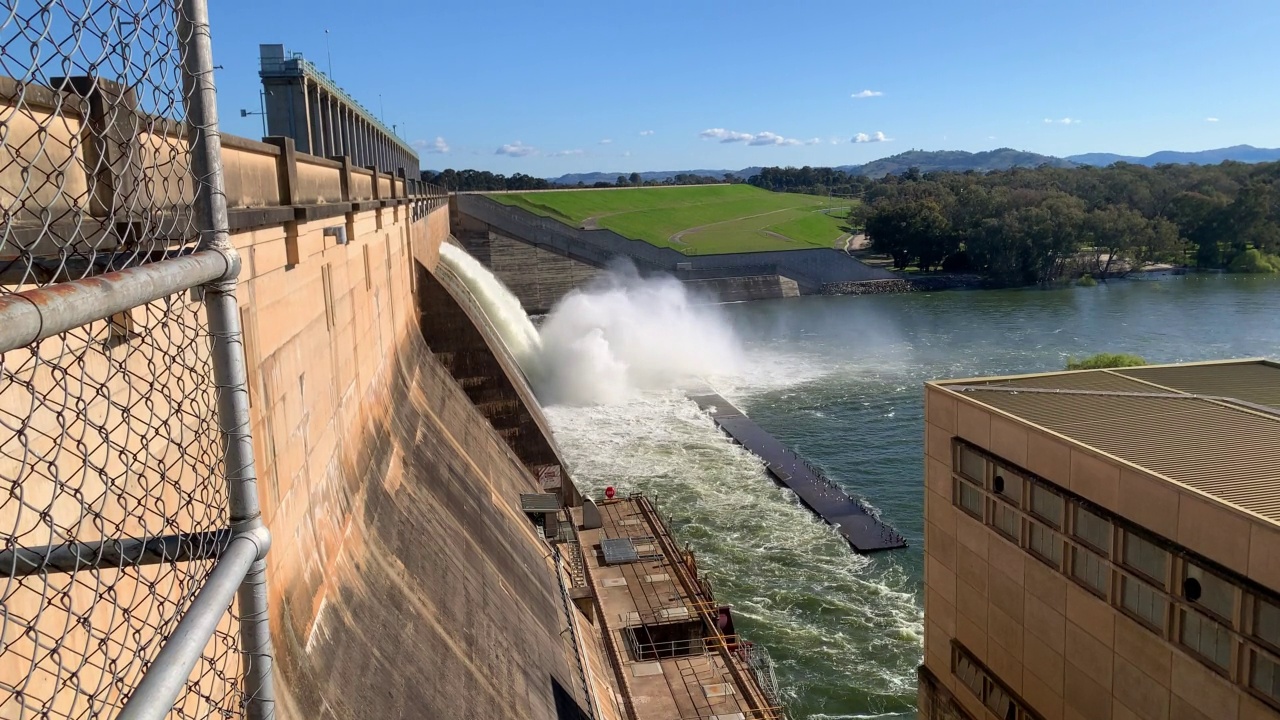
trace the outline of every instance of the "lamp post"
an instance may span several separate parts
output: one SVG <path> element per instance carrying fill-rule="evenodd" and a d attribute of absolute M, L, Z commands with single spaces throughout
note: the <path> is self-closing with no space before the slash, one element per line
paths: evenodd
<path fill-rule="evenodd" d="M 256 115 L 261 116 L 262 120 L 262 137 L 266 137 L 268 132 L 267 129 L 267 123 L 265 109 L 265 91 L 260 91 L 259 95 L 260 103 L 260 108 L 258 112 L 255 112 L 244 109 L 240 109 L 240 117 L 246 117 Z"/>
<path fill-rule="evenodd" d="M 330 33 L 328 29 L 325 29 L 325 34 L 326 52 L 328 63 L 328 73 L 330 80 L 334 79 L 332 68 L 332 60 L 329 42 L 329 37 Z"/>

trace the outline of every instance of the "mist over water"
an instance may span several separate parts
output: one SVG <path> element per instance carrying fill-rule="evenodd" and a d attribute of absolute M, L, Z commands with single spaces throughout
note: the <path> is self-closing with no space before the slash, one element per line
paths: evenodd
<path fill-rule="evenodd" d="M 607 485 L 649 493 L 669 516 L 679 540 L 690 543 L 719 600 L 733 605 L 740 632 L 770 649 L 786 704 L 795 719 L 913 718 L 923 630 L 922 382 L 936 378 L 1060 370 L 1066 359 L 1103 351 L 1139 353 L 1153 363 L 1280 354 L 1280 278 L 1194 276 L 1045 291 L 983 291 L 860 297 L 810 297 L 705 308 L 686 299 L 640 300 L 648 286 L 621 279 L 566 300 L 543 325 L 537 358 L 577 363 L 559 400 L 550 401 L 545 380 L 538 392 L 575 481 L 585 493 L 596 495 Z M 859 556 L 770 479 L 758 459 L 729 441 L 674 383 L 697 374 L 849 492 L 866 498 L 911 543 L 907 550 Z M 675 340 L 695 346 L 711 332 L 713 353 L 670 347 Z M 643 339 L 674 338 L 657 352 L 634 348 Z M 594 349 L 599 357 L 574 360 L 572 347 Z"/>
<path fill-rule="evenodd" d="M 680 387 L 699 378 L 735 372 L 741 363 L 742 349 L 733 329 L 718 306 L 692 296 L 681 282 L 669 276 L 641 278 L 629 264 L 612 269 L 584 289 L 572 291 L 556 304 L 540 328 L 542 348 L 533 382 L 540 399 L 548 405 L 575 405 L 616 404 L 650 393 Z"/>
<path fill-rule="evenodd" d="M 668 276 L 641 277 L 630 263 L 616 265 L 584 288 L 573 290 L 556 304 L 538 329 L 532 324 L 517 298 L 477 260 L 458 247 L 446 244 L 441 247 L 441 259 L 462 280 L 521 367 L 543 404 L 580 406 L 621 403 L 647 393 L 682 387 L 701 378 L 734 373 L 741 365 L 742 347 L 732 326 L 719 306 L 691 294 L 680 281 Z"/>

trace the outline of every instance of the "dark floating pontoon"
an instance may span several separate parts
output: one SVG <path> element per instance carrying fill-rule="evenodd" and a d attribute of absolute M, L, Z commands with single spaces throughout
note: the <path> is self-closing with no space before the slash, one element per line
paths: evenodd
<path fill-rule="evenodd" d="M 851 497 L 822 474 L 772 436 L 720 395 L 708 389 L 689 393 L 688 397 L 709 413 L 720 428 L 734 440 L 764 461 L 770 473 L 779 484 L 793 491 L 805 506 L 840 533 L 859 554 L 907 547 L 905 539 L 891 527 L 874 516 L 862 501 Z"/>

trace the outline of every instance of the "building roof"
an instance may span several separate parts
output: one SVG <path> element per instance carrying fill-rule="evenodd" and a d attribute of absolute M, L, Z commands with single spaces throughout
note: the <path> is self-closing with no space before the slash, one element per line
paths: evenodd
<path fill-rule="evenodd" d="M 935 385 L 1132 464 L 1280 524 L 1280 364 L 1265 360 L 1243 360 L 1131 368 L 1050 373 L 1015 377 L 941 381 Z"/>

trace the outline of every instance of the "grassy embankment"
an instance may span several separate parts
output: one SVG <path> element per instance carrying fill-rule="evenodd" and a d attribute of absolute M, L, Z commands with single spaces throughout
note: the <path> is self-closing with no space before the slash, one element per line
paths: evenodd
<path fill-rule="evenodd" d="M 830 247 L 844 234 L 842 227 L 849 201 L 797 194 L 775 193 L 746 185 L 716 185 L 675 187 L 577 190 L 491 195 L 494 200 L 579 227 L 606 228 L 628 237 L 691 255 Z"/>

